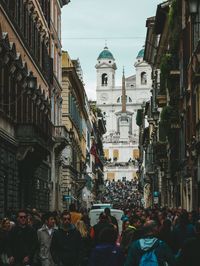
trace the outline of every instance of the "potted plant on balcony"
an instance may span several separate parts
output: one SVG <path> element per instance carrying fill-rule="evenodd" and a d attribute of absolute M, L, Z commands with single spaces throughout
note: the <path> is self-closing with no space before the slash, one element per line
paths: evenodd
<path fill-rule="evenodd" d="M 161 112 L 161 120 L 162 126 L 165 130 L 166 134 L 167 137 L 170 142 L 173 140 L 175 131 L 173 131 L 179 128 L 180 128 L 180 118 L 178 110 L 174 107 L 169 105 L 163 108 Z"/>

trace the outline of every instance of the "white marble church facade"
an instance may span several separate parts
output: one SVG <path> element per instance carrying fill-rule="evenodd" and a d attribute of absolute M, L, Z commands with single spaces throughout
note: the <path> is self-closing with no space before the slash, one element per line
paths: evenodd
<path fill-rule="evenodd" d="M 141 108 L 142 103 L 150 99 L 150 92 L 152 84 L 151 77 L 151 68 L 143 59 L 144 50 L 143 49 L 139 52 L 134 66 L 136 74 L 126 78 L 123 72 L 121 86 L 115 86 L 115 72 L 117 68 L 114 57 L 107 47 L 105 47 L 98 57 L 96 66 L 97 80 L 96 94 L 97 96 L 97 107 L 101 109 L 106 121 L 106 127 L 107 131 L 103 138 L 104 154 L 107 159 L 107 162 L 104 168 L 104 178 L 110 180 L 122 180 L 125 176 L 127 181 L 136 178 L 138 150 L 139 133 L 139 129 L 136 123 L 136 118 L 137 110 Z"/>

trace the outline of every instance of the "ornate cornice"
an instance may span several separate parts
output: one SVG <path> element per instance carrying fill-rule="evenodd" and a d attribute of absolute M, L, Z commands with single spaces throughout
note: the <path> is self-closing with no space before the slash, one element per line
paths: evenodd
<path fill-rule="evenodd" d="M 43 39 L 45 39 L 45 41 L 46 45 L 49 41 L 49 34 L 50 30 L 46 20 L 44 17 L 43 12 L 39 3 L 37 0 L 26 0 L 27 7 L 30 13 L 32 13 L 32 15 L 36 23 L 36 25 L 38 29 L 41 33 Z"/>

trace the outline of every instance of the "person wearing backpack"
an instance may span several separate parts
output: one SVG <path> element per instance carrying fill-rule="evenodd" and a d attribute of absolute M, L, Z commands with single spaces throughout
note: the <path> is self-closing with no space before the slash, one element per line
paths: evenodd
<path fill-rule="evenodd" d="M 166 266 L 166 265 L 170 266 L 174 266 L 175 264 L 175 259 L 171 249 L 169 247 L 165 242 L 161 240 L 156 237 L 158 232 L 158 226 L 157 224 L 154 220 L 150 220 L 144 224 L 144 233 L 143 237 L 131 243 L 126 260 L 124 266 Z"/>

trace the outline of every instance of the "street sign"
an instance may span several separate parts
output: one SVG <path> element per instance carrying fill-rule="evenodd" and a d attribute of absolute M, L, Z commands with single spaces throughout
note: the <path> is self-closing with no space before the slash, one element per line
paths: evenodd
<path fill-rule="evenodd" d="M 158 204 L 159 202 L 159 198 L 158 197 L 154 197 L 154 204 Z"/>
<path fill-rule="evenodd" d="M 158 191 L 154 191 L 153 195 L 154 193 L 154 197 L 159 197 L 159 193 L 160 194 Z"/>
<path fill-rule="evenodd" d="M 72 197 L 69 195 L 63 195 L 63 201 L 67 201 L 71 199 Z"/>

